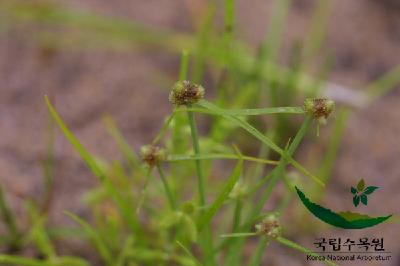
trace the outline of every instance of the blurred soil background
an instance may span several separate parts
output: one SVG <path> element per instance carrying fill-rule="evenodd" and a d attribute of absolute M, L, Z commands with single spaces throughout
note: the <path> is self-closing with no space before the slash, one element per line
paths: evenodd
<path fill-rule="evenodd" d="M 127 49 L 123 50 L 103 49 L 48 49 L 34 38 L 39 28 L 16 25 L 0 32 L 0 181 L 6 192 L 7 199 L 18 213 L 19 223 L 23 224 L 25 219 L 23 203 L 28 198 L 39 198 L 44 193 L 43 166 L 47 152 L 49 116 L 42 95 L 47 94 L 55 100 L 56 107 L 67 123 L 89 150 L 101 158 L 122 158 L 105 129 L 101 119 L 104 112 L 112 115 L 134 149 L 151 141 L 171 107 L 167 100 L 169 89 L 164 84 L 172 83 L 178 74 L 179 54 L 155 49 Z M 352 113 L 346 128 L 331 182 L 324 198 L 329 198 L 329 206 L 337 210 L 351 208 L 351 196 L 348 189 L 362 177 L 369 183 L 381 187 L 382 191 L 376 193 L 368 206 L 368 213 L 373 214 L 399 213 L 400 192 L 399 137 L 400 131 L 400 90 L 395 89 L 366 108 Z M 400 63 L 400 2 L 395 0 L 334 0 L 323 50 L 333 55 L 334 62 L 329 81 L 356 90 L 361 90 L 370 82 L 376 79 Z M 158 28 L 190 33 L 197 27 L 196 14 L 204 8 L 203 0 L 115 0 L 111 1 L 91 0 L 60 0 L 55 3 L 71 8 L 134 21 Z M 95 180 L 71 146 L 57 130 L 54 175 L 55 189 L 50 208 L 51 224 L 69 224 L 62 211 L 69 210 L 83 216 L 88 215 L 79 197 L 94 184 Z M 264 37 L 271 11 L 271 1 L 261 0 L 237 0 L 236 5 L 237 19 L 234 37 L 246 42 L 255 50 Z M 337 230 L 327 227 L 318 234 L 304 233 L 305 225 L 290 230 L 298 242 L 312 249 L 315 237 L 356 237 L 367 236 L 384 237 L 387 250 L 392 251 L 393 259 L 389 265 L 400 265 L 400 225 L 388 223 L 362 232 Z M 290 44 L 299 39 L 307 32 L 315 2 L 310 0 L 296 0 L 291 8 L 281 53 L 282 63 L 286 60 Z M 274 256 L 268 257 L 265 265 L 306 265 L 305 256 L 274 245 L 265 252 L 276 252 Z M 61 246 L 67 252 L 84 253 L 79 245 Z M 322 151 L 311 149 L 300 153 L 305 157 L 316 156 Z M 294 219 L 290 214 L 284 217 L 287 223 Z M 324 142 L 322 137 L 314 142 Z"/>

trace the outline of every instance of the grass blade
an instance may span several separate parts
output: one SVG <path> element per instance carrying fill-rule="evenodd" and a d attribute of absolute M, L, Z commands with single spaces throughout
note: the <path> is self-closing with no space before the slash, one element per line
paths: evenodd
<path fill-rule="evenodd" d="M 255 254 L 252 255 L 251 258 L 249 265 L 250 266 L 258 266 L 262 265 L 262 259 L 266 248 L 269 242 L 269 239 L 266 237 L 264 237 L 259 240 L 255 253 Z"/>
<path fill-rule="evenodd" d="M 222 111 L 220 111 L 216 109 L 194 108 L 189 108 L 185 110 L 176 110 L 179 111 L 189 111 L 202 113 L 219 115 L 242 116 L 255 116 L 259 115 L 278 114 L 304 114 L 305 112 L 303 107 L 272 107 L 270 108 L 245 109 L 225 109 Z"/>
<path fill-rule="evenodd" d="M 242 172 L 243 162 L 241 158 L 238 163 L 235 167 L 230 177 L 225 185 L 217 197 L 206 212 L 203 214 L 199 220 L 198 224 L 199 232 L 203 229 L 205 225 L 210 223 L 211 220 L 218 210 L 223 204 L 228 197 L 234 186 L 238 180 Z"/>
<path fill-rule="evenodd" d="M 41 214 L 35 205 L 31 202 L 29 202 L 26 207 L 28 213 L 31 226 L 28 235 L 28 239 L 33 242 L 33 243 L 43 256 L 47 259 L 53 259 L 57 257 L 55 249 L 45 228 L 47 220 L 46 216 Z"/>
<path fill-rule="evenodd" d="M 274 168 L 274 170 L 258 183 L 255 187 L 250 190 L 250 194 L 252 194 L 259 189 L 264 186 L 269 179 L 269 184 L 262 194 L 248 216 L 245 222 L 241 225 L 240 230 L 243 231 L 248 231 L 255 221 L 260 218 L 260 213 L 271 194 L 271 193 L 277 182 L 282 175 L 284 170 L 287 163 L 285 159 L 282 157 L 277 167 Z M 221 243 L 219 247 L 223 247 L 224 245 L 229 244 L 229 252 L 226 265 L 232 265 L 237 264 L 239 260 L 240 251 L 244 243 L 242 239 L 234 241 L 228 242 L 226 241 Z M 298 132 L 297 133 L 292 143 L 289 145 L 288 152 L 292 155 L 297 148 L 301 141 L 304 137 L 307 131 L 310 126 L 312 121 L 311 117 L 307 116 Z"/>
<path fill-rule="evenodd" d="M 170 206 L 172 210 L 176 210 L 176 201 L 174 196 L 174 192 L 173 194 L 172 191 L 170 187 L 163 171 L 161 167 L 158 164 L 157 169 L 163 184 L 167 198 L 169 202 Z"/>
<path fill-rule="evenodd" d="M 130 164 L 132 168 L 141 169 L 138 157 L 137 156 L 118 128 L 115 122 L 112 118 L 111 116 L 107 115 L 103 117 L 103 121 L 107 130 L 111 136 L 115 141 L 118 147 L 127 160 Z"/>
<path fill-rule="evenodd" d="M 98 177 L 102 180 L 105 178 L 104 175 L 101 170 L 95 162 L 91 156 L 86 150 L 80 143 L 76 137 L 73 134 L 67 127 L 52 105 L 48 97 L 46 95 L 45 97 L 45 101 L 50 112 L 52 116 L 59 126 L 66 137 L 69 141 L 71 143 L 81 156 L 91 171 Z"/>
<path fill-rule="evenodd" d="M 0 215 L 9 232 L 11 235 L 11 243 L 9 243 L 11 249 L 12 248 L 18 248 L 19 246 L 19 240 L 20 236 L 19 232 L 14 215 L 14 214 L 10 209 L 6 201 L 3 190 L 1 184 L 0 187 Z"/>
<path fill-rule="evenodd" d="M 211 226 L 207 223 L 206 229 L 200 236 L 201 245 L 204 251 L 205 255 L 206 265 L 216 265 L 214 259 L 214 252 L 213 241 L 212 237 Z M 206 202 L 205 197 L 204 179 L 204 175 L 202 165 L 200 160 L 196 160 L 195 163 L 198 182 L 199 203 L 200 207 L 204 206 Z M 196 155 L 200 154 L 199 138 L 194 114 L 193 112 L 187 111 L 188 119 L 191 131 L 192 143 L 194 152 Z"/>
<path fill-rule="evenodd" d="M 98 234 L 95 229 L 94 229 L 86 222 L 77 216 L 71 213 L 67 212 L 64 213 L 80 225 L 86 233 L 92 242 L 94 246 L 99 253 L 103 260 L 105 261 L 106 265 L 113 265 L 113 257 L 111 252 L 100 236 Z"/>
<path fill-rule="evenodd" d="M 180 241 L 176 241 L 177 245 L 180 246 L 183 251 L 194 261 L 196 265 L 201 266 L 204 264 L 201 264 L 188 248 L 183 245 Z"/>
<path fill-rule="evenodd" d="M 50 264 L 41 260 L 38 260 L 10 255 L 8 255 L 0 254 L 0 264 L 3 265 L 7 265 L 28 266 L 50 266 Z"/>
<path fill-rule="evenodd" d="M 310 173 L 302 166 L 290 156 L 287 152 L 283 150 L 270 139 L 264 135 L 262 133 L 245 121 L 239 118 L 232 116 L 228 114 L 224 114 L 224 110 L 216 106 L 211 103 L 204 100 L 200 100 L 198 104 L 203 107 L 211 110 L 215 110 L 220 115 L 224 117 L 230 121 L 238 125 L 242 128 L 261 141 L 270 148 L 279 154 L 283 157 L 297 169 L 303 174 L 311 178 L 318 184 L 324 188 L 325 185 L 321 180 Z"/>
<path fill-rule="evenodd" d="M 299 251 L 304 253 L 308 255 L 316 256 L 320 256 L 319 255 L 304 247 L 283 237 L 278 237 L 276 240 L 280 243 L 291 248 Z M 324 260 L 324 263 L 330 266 L 336 266 L 338 265 L 329 260 Z"/>
<path fill-rule="evenodd" d="M 256 236 L 257 234 L 256 232 L 242 233 L 238 232 L 240 233 L 225 234 L 221 235 L 221 237 L 226 238 L 236 238 Z"/>
<path fill-rule="evenodd" d="M 106 188 L 118 206 L 121 211 L 122 215 L 126 220 L 128 225 L 134 233 L 140 230 L 138 222 L 131 209 L 131 203 L 126 201 L 120 194 L 112 183 L 103 172 L 89 153 L 74 135 L 67 127 L 52 105 L 50 101 L 46 95 L 45 100 L 48 108 L 52 116 L 61 129 L 64 134 L 69 141 L 78 152 L 89 168 L 95 176 L 97 176 Z"/>
<path fill-rule="evenodd" d="M 325 156 L 321 162 L 321 166 L 319 170 L 319 175 L 321 179 L 326 183 L 330 178 L 332 171 L 337 155 L 339 148 L 340 143 L 348 118 L 349 114 L 349 110 L 345 109 L 347 110 L 342 110 L 338 112 L 336 121 L 333 130 L 331 134 L 332 136 L 327 149 Z"/>
<path fill-rule="evenodd" d="M 181 59 L 179 75 L 179 80 L 182 81 L 186 80 L 188 75 L 189 61 L 189 54 L 188 50 L 183 50 L 182 52 Z"/>
<path fill-rule="evenodd" d="M 277 165 L 278 161 L 268 160 L 264 159 L 255 157 L 247 156 L 243 156 L 241 157 L 235 154 L 199 154 L 197 155 L 168 155 L 167 160 L 169 162 L 174 162 L 190 160 L 202 160 L 223 159 L 233 159 L 237 160 L 241 158 L 245 161 L 260 163 L 264 164 Z"/>

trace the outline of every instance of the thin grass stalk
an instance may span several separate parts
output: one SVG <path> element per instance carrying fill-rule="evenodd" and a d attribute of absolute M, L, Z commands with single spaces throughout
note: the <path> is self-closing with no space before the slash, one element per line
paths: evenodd
<path fill-rule="evenodd" d="M 167 198 L 169 202 L 169 204 L 172 210 L 176 210 L 176 201 L 174 196 L 163 171 L 160 165 L 157 165 L 157 169 L 163 184 Z"/>
<path fill-rule="evenodd" d="M 10 238 L 11 240 L 9 243 L 9 248 L 12 249 L 18 249 L 19 247 L 19 243 L 20 235 L 13 212 L 10 209 L 6 201 L 3 190 L 1 184 L 0 187 L 0 211 L 1 219 L 2 217 L 4 223 L 7 227 L 10 234 Z"/>
<path fill-rule="evenodd" d="M 320 256 L 316 253 L 315 253 L 308 249 L 290 240 L 283 237 L 279 237 L 275 240 L 282 244 L 291 248 L 299 251 L 304 253 L 308 255 L 316 256 Z M 338 265 L 329 260 L 325 260 L 323 262 L 327 265 L 332 266 L 336 266 Z"/>

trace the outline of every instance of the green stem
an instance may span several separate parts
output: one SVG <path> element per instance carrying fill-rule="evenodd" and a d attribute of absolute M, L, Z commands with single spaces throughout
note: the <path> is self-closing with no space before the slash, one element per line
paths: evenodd
<path fill-rule="evenodd" d="M 165 175 L 162 169 L 159 165 L 157 165 L 157 169 L 161 179 L 163 183 L 167 198 L 168 198 L 169 203 L 172 210 L 176 210 L 176 202 L 170 187 L 167 180 L 166 179 Z"/>
<path fill-rule="evenodd" d="M 249 265 L 252 266 L 259 266 L 261 265 L 263 256 L 265 249 L 269 242 L 269 239 L 266 237 L 264 237 L 259 240 L 254 256 L 253 254 Z"/>
<path fill-rule="evenodd" d="M 240 225 L 241 216 L 242 212 L 242 208 L 243 204 L 241 199 L 240 198 L 236 200 L 235 208 L 233 216 L 233 226 L 232 231 L 235 232 L 236 232 Z"/>
<path fill-rule="evenodd" d="M 147 192 L 148 185 L 150 181 L 151 175 L 151 168 L 150 168 L 146 171 L 145 178 L 145 183 L 141 191 L 141 194 L 139 199 L 138 202 L 136 209 L 136 214 L 139 214 L 140 211 L 145 199 Z"/>
<path fill-rule="evenodd" d="M 282 156 L 278 165 L 270 173 L 251 189 L 249 194 L 255 193 L 259 189 L 264 186 L 268 179 L 269 182 L 267 188 L 263 192 L 260 199 L 258 199 L 253 209 L 249 214 L 246 221 L 241 225 L 240 230 L 244 231 L 248 231 L 253 224 L 256 219 L 259 215 L 270 196 L 273 189 L 283 174 L 283 172 L 288 163 L 285 157 Z M 304 121 L 301 127 L 287 150 L 289 155 L 293 155 L 298 146 L 305 135 L 312 122 L 312 118 L 309 116 L 307 116 Z M 231 253 L 228 259 L 229 265 L 233 265 L 233 263 L 237 262 L 242 247 L 244 243 L 240 240 L 235 241 L 237 242 L 231 241 L 232 242 L 225 241 L 220 244 L 218 250 L 228 244 L 230 245 Z"/>
<path fill-rule="evenodd" d="M 305 114 L 304 107 L 293 107 L 287 106 L 289 107 L 273 107 L 261 108 L 239 109 L 224 109 L 220 111 L 207 109 L 205 108 L 193 107 L 185 109 L 176 109 L 177 112 L 183 112 L 190 111 L 199 113 L 219 115 L 243 116 L 257 116 L 261 115 L 282 114 Z"/>
<path fill-rule="evenodd" d="M 199 200 L 200 206 L 204 206 L 205 204 L 205 197 L 204 182 L 204 178 L 202 166 L 200 160 L 195 160 L 196 166 L 196 170 L 198 181 L 198 186 Z M 192 138 L 194 152 L 196 156 L 200 156 L 200 150 L 198 133 L 194 115 L 194 113 L 190 111 L 188 113 L 188 118 L 191 130 L 191 134 Z"/>
<path fill-rule="evenodd" d="M 135 153 L 131 146 L 127 141 L 123 134 L 122 133 L 119 129 L 116 123 L 110 115 L 106 115 L 102 118 L 105 126 L 107 130 L 110 135 L 114 140 L 115 141 L 117 146 L 125 158 L 125 159 L 128 163 L 128 164 L 132 171 L 140 171 L 141 174 L 145 174 L 145 172 L 141 165 L 138 157 Z"/>
<path fill-rule="evenodd" d="M 11 248 L 18 248 L 20 235 L 18 231 L 18 230 L 14 215 L 7 205 L 7 203 L 5 199 L 2 187 L 0 185 L 0 214 L 11 235 L 10 249 Z"/>
<path fill-rule="evenodd" d="M 155 145 L 163 138 L 168 129 L 168 128 L 176 113 L 175 114 L 175 109 L 170 116 L 166 119 L 161 129 L 153 141 L 152 144 Z"/>
<path fill-rule="evenodd" d="M 204 231 L 202 242 L 202 246 L 204 250 L 206 259 L 206 265 L 215 265 L 214 258 L 212 235 L 211 225 L 208 223 Z M 200 160 L 196 160 L 196 170 L 198 181 L 199 204 L 202 208 L 206 203 L 205 199 L 204 176 L 202 166 Z M 192 142 L 193 147 L 195 155 L 198 156 L 200 153 L 199 138 L 196 124 L 195 120 L 194 113 L 188 110 L 188 118 L 191 130 Z M 192 106 L 188 105 L 189 109 Z"/>
<path fill-rule="evenodd" d="M 280 243 L 287 246 L 291 248 L 299 251 L 304 253 L 308 255 L 316 256 L 320 256 L 319 255 L 304 247 L 283 237 L 278 237 L 276 240 Z M 329 260 L 324 260 L 324 263 L 331 266 L 336 266 L 338 265 Z"/>
<path fill-rule="evenodd" d="M 249 237 L 258 235 L 258 233 L 254 232 L 250 232 L 248 233 L 240 233 L 224 234 L 220 236 L 226 238 L 245 237 Z"/>
<path fill-rule="evenodd" d="M 188 50 L 183 50 L 181 56 L 180 68 L 179 75 L 179 80 L 182 81 L 187 79 L 188 68 L 189 62 L 189 54 Z"/>
<path fill-rule="evenodd" d="M 277 161 L 264 159 L 250 156 L 245 156 L 239 157 L 238 155 L 234 154 L 211 154 L 191 155 L 183 155 L 173 154 L 168 156 L 166 160 L 166 161 L 170 162 L 174 162 L 190 160 L 200 160 L 221 159 L 238 159 L 236 160 L 242 159 L 245 161 L 254 162 L 264 164 L 277 165 L 278 163 Z"/>
<path fill-rule="evenodd" d="M 3 264 L 10 265 L 37 266 L 45 266 L 49 265 L 45 262 L 28 258 L 19 257 L 10 255 L 1 254 L 0 257 L 0 265 L 5 265 Z"/>

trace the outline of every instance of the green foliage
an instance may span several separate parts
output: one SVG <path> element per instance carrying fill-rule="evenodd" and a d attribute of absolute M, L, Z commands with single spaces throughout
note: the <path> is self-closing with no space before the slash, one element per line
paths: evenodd
<path fill-rule="evenodd" d="M 279 57 L 287 18 L 290 14 L 291 0 L 275 0 L 267 31 L 257 53 L 253 54 L 245 43 L 235 39 L 236 15 L 235 0 L 224 0 L 224 27 L 222 35 L 213 24 L 218 10 L 214 0 L 207 5 L 196 34 L 191 34 L 157 29 L 126 20 L 65 8 L 53 2 L 7 1 L 0 4 L 0 22 L 7 20 L 4 25 L 38 25 L 33 41 L 44 48 L 72 50 L 93 49 L 111 49 L 122 52 L 145 48 L 181 55 L 181 66 L 176 76 L 167 78 L 170 82 L 169 86 L 177 82 L 171 97 L 174 105 L 150 145 L 165 148 L 166 152 L 146 167 L 111 117 L 105 115 L 104 124 L 123 157 L 122 161 L 99 159 L 90 153 L 67 126 L 47 97 L 45 101 L 52 119 L 49 129 L 55 123 L 98 181 L 97 185 L 82 196 L 91 217 L 90 222 L 70 213 L 66 213 L 79 226 L 72 228 L 49 228 L 46 210 L 33 201 L 26 205 L 30 224 L 26 229 L 18 227 L 13 211 L 8 205 L 0 186 L 0 213 L 7 230 L 4 242 L 8 249 L 16 251 L 29 247 L 33 249 L 40 259 L 9 255 L 0 255 L 0 264 L 30 266 L 79 266 L 90 265 L 85 259 L 60 255 L 54 243 L 55 238 L 79 237 L 89 241 L 104 265 L 124 266 L 129 265 L 262 265 L 264 252 L 270 242 L 274 241 L 292 249 L 311 255 L 311 251 L 282 236 L 270 239 L 253 232 L 253 226 L 265 218 L 263 210 L 280 181 L 284 181 L 287 195 L 296 194 L 294 186 L 299 184 L 310 185 L 321 195 L 325 184 L 329 182 L 342 136 L 350 110 L 339 105 L 331 120 L 334 124 L 324 156 L 315 159 L 316 170 L 305 164 L 303 158 L 296 157 L 296 151 L 305 138 L 309 146 L 315 137 L 307 134 L 315 118 L 320 125 L 327 114 L 315 109 L 314 99 L 303 108 L 304 99 L 321 97 L 329 70 L 329 59 L 321 53 L 331 1 L 321 1 L 315 9 L 310 30 L 304 41 L 293 45 L 289 66 L 281 66 Z M 302 200 L 312 212 L 324 213 L 332 223 L 354 228 L 381 222 L 391 216 L 373 218 L 354 213 L 335 213 L 312 202 L 297 190 Z M 388 91 L 400 81 L 399 66 L 368 86 L 366 96 L 355 100 L 365 105 Z M 51 189 L 54 166 L 53 154 L 55 134 L 52 130 L 49 135 L 48 158 L 43 164 L 47 195 Z M 354 205 L 367 204 L 368 198 L 378 187 L 365 185 L 364 181 L 349 190 L 353 196 Z M 246 237 L 258 237 L 257 247 L 248 262 L 243 259 Z M 217 84 L 212 101 L 200 100 L 209 89 L 203 84 Z M 274 208 L 284 213 L 290 197 L 284 197 Z M 194 98 L 180 100 L 194 92 L 181 85 L 197 83 Z M 301 176 L 296 182 L 287 177 L 293 169 Z M 166 78 L 166 73 L 148 73 L 151 78 Z M 321 72 L 312 77 L 307 70 L 318 67 Z M 333 111 L 333 102 L 326 100 L 325 111 Z M 212 82 L 203 82 L 205 72 Z M 296 225 L 282 223 L 283 228 Z M 228 160 L 237 162 L 234 167 Z M 58 34 L 62 28 L 66 34 Z M 0 31 L 6 30 L 2 23 Z"/>

